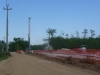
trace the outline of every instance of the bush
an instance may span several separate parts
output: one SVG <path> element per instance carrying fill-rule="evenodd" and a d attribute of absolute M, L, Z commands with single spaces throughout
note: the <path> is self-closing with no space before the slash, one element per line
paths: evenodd
<path fill-rule="evenodd" d="M 0 52 L 0 61 L 6 59 L 10 56 L 12 55 L 9 53 L 4 53 Z"/>
<path fill-rule="evenodd" d="M 12 56 L 11 55 L 9 52 L 5 54 L 8 56 Z"/>

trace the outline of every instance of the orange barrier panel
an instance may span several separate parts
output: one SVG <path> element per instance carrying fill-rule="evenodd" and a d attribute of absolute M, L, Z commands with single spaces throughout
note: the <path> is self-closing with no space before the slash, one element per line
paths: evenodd
<path fill-rule="evenodd" d="M 23 54 L 23 50 L 17 50 L 17 53 L 19 53 Z"/>
<path fill-rule="evenodd" d="M 94 51 L 94 50 L 89 49 L 85 51 L 77 50 L 78 49 L 74 50 L 35 50 L 34 53 L 37 53 L 45 55 L 51 57 L 55 57 L 59 58 L 57 57 L 64 59 L 62 58 L 70 57 L 75 58 L 76 60 L 79 59 L 77 60 L 83 59 L 89 57 L 87 58 L 93 59 L 97 62 L 99 62 L 100 64 L 100 51 L 98 50 Z"/>
<path fill-rule="evenodd" d="M 29 53 L 33 53 L 33 50 L 28 50 Z"/>

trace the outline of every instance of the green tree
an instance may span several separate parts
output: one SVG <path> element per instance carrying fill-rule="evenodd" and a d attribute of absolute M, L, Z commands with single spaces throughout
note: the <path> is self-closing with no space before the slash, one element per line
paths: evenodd
<path fill-rule="evenodd" d="M 74 36 L 75 35 L 71 34 L 70 38 L 74 38 Z"/>
<path fill-rule="evenodd" d="M 55 37 L 54 36 L 55 32 L 56 34 L 56 29 L 54 29 L 48 28 L 47 31 L 46 31 L 49 36 L 49 38 Z"/>
<path fill-rule="evenodd" d="M 60 35 L 50 38 L 50 42 L 49 43 L 50 43 L 50 45 L 52 45 L 54 49 L 69 48 L 71 49 L 77 47 L 77 45 L 87 45 L 87 47 L 88 49 L 99 49 L 100 50 L 100 35 L 97 36 L 96 38 L 94 37 L 95 32 L 93 30 L 91 31 L 91 37 L 87 38 L 87 33 L 88 33 L 88 30 L 87 29 L 84 29 L 84 31 L 82 32 L 84 34 L 83 38 L 81 38 L 79 37 L 79 33 L 76 31 L 77 37 L 74 37 L 72 33 L 70 38 L 68 38 L 68 34 L 66 36 L 67 36 L 67 38 L 64 38 L 64 36 Z M 91 38 L 92 37 L 92 38 Z"/>
<path fill-rule="evenodd" d="M 100 35 L 98 35 L 97 38 L 100 38 Z"/>
<path fill-rule="evenodd" d="M 79 38 L 79 33 L 80 32 L 76 31 L 77 38 Z"/>
<path fill-rule="evenodd" d="M 25 50 L 28 48 L 28 41 L 24 40 L 24 38 L 14 38 L 12 42 L 10 42 L 9 47 L 10 52 L 11 51 L 15 51 L 20 49 Z"/>
<path fill-rule="evenodd" d="M 69 38 L 69 34 L 64 35 L 68 38 L 67 39 Z"/>
<path fill-rule="evenodd" d="M 95 35 L 95 31 L 94 30 L 90 30 L 91 36 L 92 39 Z"/>
<path fill-rule="evenodd" d="M 56 29 L 54 29 L 48 28 L 46 31 L 48 35 L 48 46 L 50 43 L 50 38 L 53 38 L 55 33 L 56 33 Z"/>
<path fill-rule="evenodd" d="M 88 30 L 87 29 L 83 29 L 85 30 L 81 33 L 83 33 L 83 38 L 86 38 L 87 36 Z"/>
<path fill-rule="evenodd" d="M 0 45 L 0 52 L 3 48 L 3 46 L 1 42 Z"/>
<path fill-rule="evenodd" d="M 34 50 L 43 50 L 46 46 L 46 44 L 42 44 L 40 45 L 31 45 L 31 49 Z"/>
<path fill-rule="evenodd" d="M 0 40 L 0 51 L 2 51 L 2 49 L 5 50 L 5 42 L 2 40 Z"/>

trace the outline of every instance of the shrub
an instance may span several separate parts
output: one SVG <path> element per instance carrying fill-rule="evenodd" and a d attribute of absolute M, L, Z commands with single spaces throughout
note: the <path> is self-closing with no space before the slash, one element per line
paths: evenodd
<path fill-rule="evenodd" d="M 9 52 L 5 54 L 8 56 L 12 56 L 11 55 Z"/>
<path fill-rule="evenodd" d="M 6 59 L 10 56 L 12 55 L 9 53 L 4 53 L 0 52 L 0 61 Z"/>

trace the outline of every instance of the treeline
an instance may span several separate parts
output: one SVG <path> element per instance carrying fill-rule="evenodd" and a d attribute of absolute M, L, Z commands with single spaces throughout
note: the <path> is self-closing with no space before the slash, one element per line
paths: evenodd
<path fill-rule="evenodd" d="M 71 49 L 77 47 L 79 45 L 87 45 L 87 48 L 90 49 L 100 49 L 100 38 L 74 38 L 76 37 L 72 38 L 64 38 L 60 36 L 55 37 L 51 38 L 49 43 L 52 47 L 53 46 L 54 49 L 69 48 Z"/>
<path fill-rule="evenodd" d="M 46 43 L 39 45 L 31 45 L 31 49 L 34 50 L 40 50 L 44 49 L 47 45 L 49 45 L 53 46 L 54 49 L 69 48 L 71 49 L 77 47 L 77 45 L 87 45 L 87 48 L 92 49 L 99 49 L 100 51 L 100 35 L 96 36 L 95 35 L 95 31 L 93 30 L 89 30 L 89 31 L 86 29 L 82 30 L 84 31 L 80 33 L 84 35 L 82 37 L 80 36 L 78 31 L 76 31 L 76 35 L 75 37 L 72 33 L 70 37 L 69 34 L 66 34 L 62 32 L 61 35 L 56 36 L 54 35 L 58 32 L 56 31 L 58 30 L 49 28 L 46 30 L 46 32 L 48 36 L 48 37 L 42 40 Z M 23 50 L 27 50 L 28 48 L 28 41 L 26 40 L 23 39 L 25 38 L 17 38 L 15 37 L 9 44 L 9 51 Z M 6 49 L 6 45 L 4 41 L 2 39 L 0 42 L 0 51 L 4 50 Z M 88 33 L 92 34 L 90 35 L 92 36 L 88 36 Z"/>
<path fill-rule="evenodd" d="M 9 43 L 9 51 L 24 50 L 26 50 L 28 47 L 28 41 L 26 40 L 23 39 L 25 38 L 14 38 L 12 42 Z"/>
<path fill-rule="evenodd" d="M 18 50 L 27 50 L 28 48 L 28 41 L 26 40 L 23 39 L 25 38 L 19 38 L 16 37 L 13 39 L 14 40 L 9 43 L 9 51 L 14 52 Z M 34 50 L 41 50 L 45 48 L 46 44 L 42 44 L 40 45 L 31 45 L 31 49 Z M 0 52 L 5 52 L 6 48 L 6 44 L 3 40 L 1 41 L 0 42 Z"/>
<path fill-rule="evenodd" d="M 51 28 L 47 29 L 47 31 L 46 31 L 48 34 L 48 38 L 44 40 L 47 41 L 48 41 L 48 43 L 52 46 L 53 46 L 54 49 L 69 48 L 74 48 L 78 46 L 79 45 L 87 45 L 87 48 L 92 49 L 100 49 L 100 36 L 99 34 L 96 38 L 95 33 L 95 31 L 94 30 L 90 30 L 91 36 L 89 37 L 87 37 L 89 32 L 88 31 L 87 29 L 84 29 L 83 33 L 82 31 L 83 37 L 81 37 L 80 38 L 79 33 L 80 32 L 76 31 L 76 37 L 72 35 L 74 34 L 71 34 L 70 38 L 69 35 L 64 33 L 60 34 L 62 35 L 57 36 L 53 35 L 56 33 L 56 29 L 49 29 Z"/>
<path fill-rule="evenodd" d="M 13 41 L 12 40 L 9 44 L 8 50 L 14 52 L 17 50 L 26 50 L 28 47 L 28 41 L 26 40 L 23 39 L 25 38 L 14 38 Z M 3 40 L 1 41 L 0 42 L 0 52 L 5 52 L 6 48 L 6 44 Z"/>
<path fill-rule="evenodd" d="M 41 44 L 39 45 L 31 45 L 31 49 L 34 50 L 43 50 L 46 46 L 46 44 Z"/>

